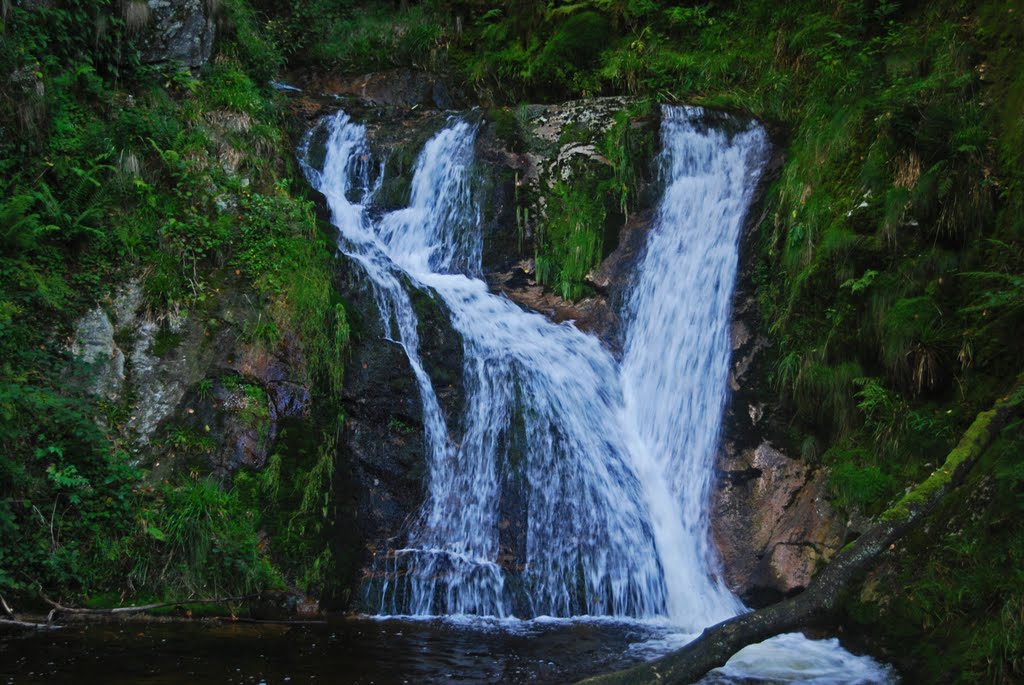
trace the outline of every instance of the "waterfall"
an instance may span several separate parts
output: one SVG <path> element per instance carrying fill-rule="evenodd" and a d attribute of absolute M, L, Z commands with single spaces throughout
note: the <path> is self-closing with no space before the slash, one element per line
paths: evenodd
<path fill-rule="evenodd" d="M 742 225 L 766 157 L 767 139 L 761 126 L 753 125 L 731 135 L 699 125 L 702 112 L 694 107 L 663 107 L 661 171 L 666 187 L 625 307 L 626 336 L 621 375 L 627 423 L 639 442 L 632 455 L 650 507 L 651 524 L 662 565 L 666 569 L 667 613 L 674 623 L 695 631 L 734 615 L 742 608 L 737 599 L 716 579 L 718 563 L 709 541 L 707 511 L 714 456 L 726 394 L 730 346 L 728 330 Z"/>
<path fill-rule="evenodd" d="M 385 165 L 373 161 L 364 127 L 341 112 L 326 121 L 329 134 L 322 170 L 307 164 L 308 150 L 300 148 L 300 161 L 311 184 L 326 196 L 342 251 L 366 271 L 388 340 L 404 348 L 420 392 L 428 468 L 427 498 L 401 546 L 381 556 L 375 570 L 385 578 L 374 600 L 381 615 L 532 617 L 609 616 L 671 626 L 671 631 L 639 648 L 661 653 L 693 638 L 701 629 L 745 610 L 722 582 L 708 533 L 707 502 L 726 391 L 729 356 L 728 326 L 741 229 L 766 156 L 767 139 L 760 125 L 748 124 L 728 133 L 704 126 L 700 108 L 663 107 L 661 163 L 664 191 L 624 305 L 625 345 L 620 363 L 593 337 L 568 324 L 555 324 L 490 292 L 481 279 L 480 213 L 473 196 L 472 171 L 476 126 L 457 118 L 427 142 L 415 166 L 409 206 L 383 215 L 371 211 Z M 812 642 L 795 633 L 743 649 L 721 671 L 714 682 L 763 678 L 821 683 L 890 683 L 893 675 L 871 659 L 846 653 L 835 640 Z M 441 301 L 463 343 L 465 409 L 457 425 L 449 425 L 421 359 L 412 288 Z M 502 545 L 501 501 L 510 496 L 519 506 L 524 538 L 514 553 Z"/>
<path fill-rule="evenodd" d="M 403 545 L 379 561 L 384 578 L 377 609 L 383 614 L 525 616 L 603 615 L 651 619 L 660 617 L 693 631 L 733 615 L 743 607 L 715 577 L 717 567 L 708 539 L 706 500 L 724 396 L 728 357 L 727 328 L 740 229 L 762 161 L 766 137 L 756 124 L 730 137 L 698 126 L 699 109 L 664 108 L 662 165 L 666 190 L 623 315 L 628 325 L 622 364 L 594 339 L 569 324 L 557 325 L 490 292 L 480 278 L 480 217 L 470 181 L 476 127 L 456 118 L 425 145 L 414 170 L 409 207 L 373 218 L 368 210 L 375 190 L 365 128 L 341 112 L 330 120 L 323 171 L 306 167 L 311 183 L 326 196 L 343 250 L 365 269 L 390 340 L 405 348 L 422 401 L 429 474 L 427 498 Z M 442 301 L 463 344 L 466 408 L 459 425 L 448 425 L 420 357 L 416 315 L 407 288 L 419 288 Z M 514 488 L 525 517 L 525 537 L 517 564 L 503 558 L 499 535 L 499 502 Z"/>
<path fill-rule="evenodd" d="M 484 282 L 471 276 L 480 272 L 479 217 L 468 180 L 476 129 L 456 119 L 427 143 L 415 168 L 410 206 L 372 220 L 366 208 L 372 200 L 365 129 L 342 112 L 331 120 L 323 172 L 307 169 L 308 178 L 326 196 L 345 252 L 366 269 L 382 318 L 394 341 L 403 346 L 415 374 L 422 401 L 429 471 L 427 499 L 403 546 L 384 560 L 385 581 L 378 609 L 383 613 L 572 616 L 586 614 L 652 618 L 664 615 L 666 603 L 664 574 L 654 541 L 644 489 L 632 465 L 632 434 L 626 424 L 617 363 L 596 339 L 567 324 L 558 326 L 488 291 Z M 466 410 L 459 426 L 448 426 L 419 355 L 415 313 L 405 283 L 441 298 L 464 345 Z M 516 482 L 528 513 L 520 569 L 499 560 L 499 508 L 503 484 Z"/>

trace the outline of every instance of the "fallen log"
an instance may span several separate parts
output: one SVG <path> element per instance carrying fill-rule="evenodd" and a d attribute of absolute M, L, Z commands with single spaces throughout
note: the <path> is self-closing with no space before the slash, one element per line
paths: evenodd
<path fill-rule="evenodd" d="M 878 521 L 861 536 L 838 553 L 801 594 L 754 612 L 743 614 L 705 629 L 700 636 L 680 649 L 658 659 L 621 671 L 580 681 L 588 685 L 686 685 L 697 682 L 710 671 L 723 665 L 743 647 L 761 642 L 777 635 L 827 623 L 834 617 L 845 591 L 871 568 L 879 556 L 926 516 L 945 496 L 961 484 L 971 468 L 1009 419 L 1024 407 L 1024 376 L 1018 378 L 1011 393 L 997 402 L 992 410 L 980 413 L 941 466 L 924 481 L 910 490 L 879 517 Z"/>

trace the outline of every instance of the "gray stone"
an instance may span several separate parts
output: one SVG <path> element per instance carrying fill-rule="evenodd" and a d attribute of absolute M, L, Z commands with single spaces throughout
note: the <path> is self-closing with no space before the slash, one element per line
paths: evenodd
<path fill-rule="evenodd" d="M 149 0 L 150 22 L 141 41 L 141 56 L 143 62 L 154 63 L 177 62 L 189 67 L 198 68 L 207 62 L 212 53 L 216 31 L 216 23 L 204 0 Z"/>
<path fill-rule="evenodd" d="M 90 393 L 113 401 L 119 397 L 125 378 L 125 356 L 114 340 L 114 328 L 106 312 L 99 306 L 78 320 L 70 353 L 85 367 L 80 373 L 85 386 Z"/>
<path fill-rule="evenodd" d="M 119 331 L 134 328 L 142 308 L 142 300 L 143 296 L 141 284 L 138 278 L 133 278 L 116 288 L 111 306 L 115 326 Z"/>
<path fill-rule="evenodd" d="M 153 434 L 160 422 L 170 414 L 184 395 L 185 385 L 173 370 L 151 353 L 160 326 L 153 319 L 140 322 L 136 330 L 137 335 L 130 358 L 132 380 L 138 398 L 128 425 L 134 433 L 137 445 L 142 446 L 148 445 Z"/>

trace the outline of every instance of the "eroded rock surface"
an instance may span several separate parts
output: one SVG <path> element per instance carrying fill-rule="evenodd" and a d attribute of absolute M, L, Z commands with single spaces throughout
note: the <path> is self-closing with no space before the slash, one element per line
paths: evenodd
<path fill-rule="evenodd" d="M 767 441 L 754 448 L 731 454 L 728 444 L 723 451 L 727 455 L 719 462 L 720 472 L 712 517 L 718 545 L 723 557 L 727 582 L 750 602 L 757 604 L 772 601 L 806 587 L 820 562 L 827 561 L 841 545 L 845 528 L 827 501 L 827 474 L 783 454 Z"/>
<path fill-rule="evenodd" d="M 152 478 L 163 478 L 176 468 L 194 468 L 200 461 L 219 478 L 227 478 L 240 467 L 263 468 L 284 420 L 306 418 L 312 403 L 307 364 L 297 343 L 287 336 L 270 348 L 249 339 L 245 332 L 258 312 L 248 289 L 229 280 L 222 283 L 216 294 L 194 310 L 153 312 L 145 305 L 139 280 L 134 278 L 116 289 L 105 307 L 98 307 L 78 320 L 71 350 L 89 381 L 88 390 L 121 407 L 126 419 L 115 427 L 117 437 L 139 462 L 153 469 Z"/>

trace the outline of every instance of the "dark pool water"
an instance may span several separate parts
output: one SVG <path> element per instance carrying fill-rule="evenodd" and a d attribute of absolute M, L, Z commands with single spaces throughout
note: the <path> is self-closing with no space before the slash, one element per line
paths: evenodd
<path fill-rule="evenodd" d="M 36 683 L 127 684 L 200 683 L 277 684 L 320 683 L 375 685 L 438 683 L 565 683 L 637 662 L 639 658 L 630 646 L 658 636 L 649 627 L 606 622 L 466 626 L 451 622 L 384 620 L 346 617 L 322 626 L 290 626 L 239 624 L 125 622 L 72 625 L 56 631 L 0 637 L 0 685 Z"/>

